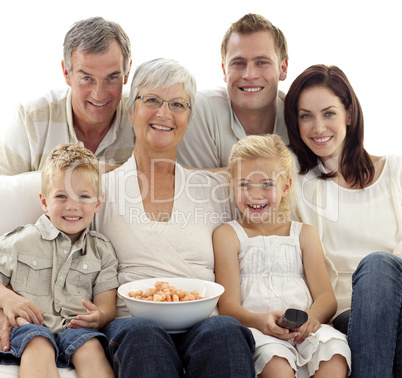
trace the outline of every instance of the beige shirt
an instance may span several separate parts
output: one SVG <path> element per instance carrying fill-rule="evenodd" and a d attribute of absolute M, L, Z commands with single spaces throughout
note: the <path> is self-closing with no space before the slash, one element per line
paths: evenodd
<path fill-rule="evenodd" d="M 228 165 L 228 161 L 232 146 L 239 140 L 243 138 L 247 135 L 243 127 L 235 114 L 226 88 L 221 87 L 213 90 L 205 90 L 197 92 L 194 108 L 194 115 L 188 126 L 183 139 L 178 145 L 177 158 L 177 162 L 185 166 L 199 168 L 214 168 L 225 167 Z M 286 145 L 289 143 L 288 136 L 283 114 L 285 93 L 279 92 L 277 99 L 276 119 L 273 132 L 281 137 Z"/>
<path fill-rule="evenodd" d="M 297 174 L 293 181 L 295 188 L 297 212 L 296 218 L 315 227 L 320 237 L 327 261 L 327 266 L 338 304 L 337 316 L 351 306 L 352 276 L 360 261 L 371 252 L 382 251 L 392 253 L 402 253 L 402 156 L 387 156 L 384 168 L 379 178 L 369 186 L 363 189 L 348 189 L 341 187 L 331 180 L 323 180 L 318 177 L 320 170 L 324 169 L 322 165 L 302 176 Z"/>
<path fill-rule="evenodd" d="M 78 140 L 73 125 L 73 120 L 71 100 L 71 88 L 60 90 L 54 90 L 35 100 L 18 106 L 13 119 L 3 134 L 0 139 L 0 174 L 13 175 L 29 171 L 35 171 L 41 169 L 48 155 L 55 146 L 64 143 L 83 143 Z M 122 164 L 130 157 L 134 147 L 134 132 L 125 105 L 127 98 L 123 95 L 115 114 L 114 122 L 95 152 L 98 159 L 111 164 L 115 163 Z"/>
<path fill-rule="evenodd" d="M 54 226 L 46 215 L 42 215 L 34 225 L 26 225 L 4 235 L 0 239 L 0 281 L 5 285 L 11 284 L 15 292 L 28 299 L 38 306 L 44 314 L 45 325 L 54 333 L 61 333 L 76 314 L 86 314 L 86 310 L 81 303 L 82 298 L 91 300 L 98 294 L 118 287 L 117 276 L 117 260 L 112 246 L 106 237 L 97 232 L 85 230 L 78 241 L 73 245 L 68 237 Z"/>

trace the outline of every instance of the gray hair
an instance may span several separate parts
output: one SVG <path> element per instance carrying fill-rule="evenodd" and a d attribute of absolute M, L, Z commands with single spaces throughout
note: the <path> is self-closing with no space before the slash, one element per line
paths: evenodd
<path fill-rule="evenodd" d="M 81 52 L 92 54 L 103 52 L 107 50 L 112 42 L 116 40 L 121 47 L 124 59 L 124 76 L 129 72 L 131 57 L 131 47 L 129 38 L 120 25 L 112 21 L 108 21 L 101 17 L 93 17 L 76 22 L 67 33 L 65 37 L 63 47 L 64 47 L 63 54 L 64 61 L 66 65 L 68 73 L 71 75 L 73 67 L 72 66 L 72 52 L 76 49 Z"/>
<path fill-rule="evenodd" d="M 161 58 L 157 58 L 143 63 L 137 67 L 133 76 L 130 93 L 129 97 L 126 104 L 127 110 L 131 113 L 133 113 L 134 105 L 140 89 L 145 87 L 151 89 L 164 88 L 168 88 L 177 84 L 183 84 L 185 91 L 189 97 L 191 106 L 190 111 L 191 117 L 194 113 L 194 108 L 196 89 L 196 81 L 192 74 L 184 67 L 174 60 Z"/>

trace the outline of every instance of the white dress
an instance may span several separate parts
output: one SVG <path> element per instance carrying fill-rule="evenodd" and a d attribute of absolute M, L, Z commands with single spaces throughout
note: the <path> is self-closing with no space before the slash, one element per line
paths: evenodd
<path fill-rule="evenodd" d="M 310 309 L 312 302 L 312 298 L 308 288 L 304 272 L 299 239 L 302 223 L 292 222 L 289 236 L 258 236 L 249 238 L 241 225 L 235 220 L 227 223 L 232 226 L 238 237 L 240 244 L 239 260 L 240 268 L 242 306 L 251 312 L 268 312 L 290 308 L 305 310 Z M 256 329 L 251 328 L 256 342 L 256 347 L 254 355 L 256 374 L 260 374 L 266 364 L 274 356 L 279 356 L 287 359 L 299 378 L 312 376 L 318 368 L 320 361 L 326 361 L 336 354 L 340 354 L 346 358 L 350 370 L 351 358 L 346 336 L 329 325 L 322 325 L 318 331 L 310 335 L 302 344 L 296 345 L 289 341 L 284 341 L 274 337 L 266 335 Z"/>

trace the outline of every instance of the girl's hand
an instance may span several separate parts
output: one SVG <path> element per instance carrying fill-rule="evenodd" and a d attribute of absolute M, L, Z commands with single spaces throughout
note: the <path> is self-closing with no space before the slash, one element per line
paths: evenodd
<path fill-rule="evenodd" d="M 103 314 L 95 304 L 90 301 L 83 299 L 82 302 L 83 306 L 87 309 L 87 315 L 78 315 L 73 319 L 72 319 L 67 327 L 75 329 L 82 328 L 92 328 L 97 329 L 101 328 L 101 324 L 103 324 Z"/>
<path fill-rule="evenodd" d="M 277 325 L 277 321 L 283 316 L 284 312 L 282 311 L 276 311 L 264 314 L 261 314 L 259 330 L 265 334 L 284 340 L 291 340 L 297 336 L 299 332 L 292 332 L 287 329 L 281 327 Z"/>
<path fill-rule="evenodd" d="M 321 323 L 312 315 L 309 312 L 307 322 L 298 328 L 297 333 L 299 334 L 295 337 L 294 342 L 294 344 L 301 344 L 310 334 L 315 332 L 321 327 Z"/>

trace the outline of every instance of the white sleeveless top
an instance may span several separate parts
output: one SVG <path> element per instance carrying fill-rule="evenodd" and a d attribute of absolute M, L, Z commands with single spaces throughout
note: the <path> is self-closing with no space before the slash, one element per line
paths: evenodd
<path fill-rule="evenodd" d="M 312 306 L 312 298 L 308 288 L 304 271 L 299 239 L 302 223 L 292 221 L 289 236 L 258 236 L 250 238 L 240 224 L 236 221 L 227 222 L 235 231 L 240 242 L 239 262 L 240 266 L 241 292 L 242 306 L 251 312 L 267 312 L 292 308 L 307 310 Z"/>

